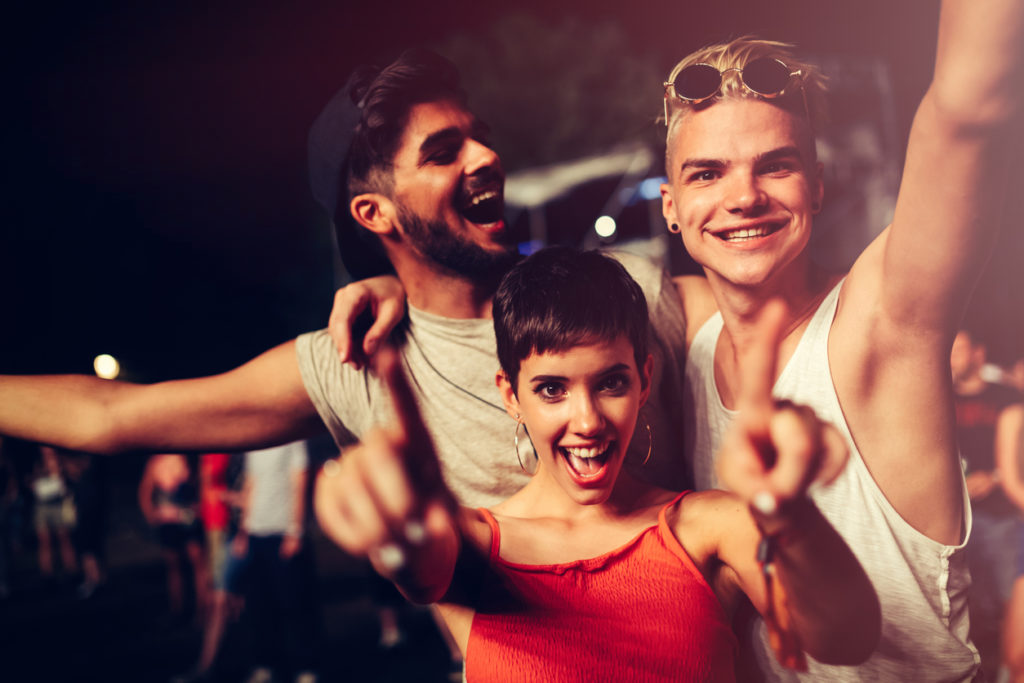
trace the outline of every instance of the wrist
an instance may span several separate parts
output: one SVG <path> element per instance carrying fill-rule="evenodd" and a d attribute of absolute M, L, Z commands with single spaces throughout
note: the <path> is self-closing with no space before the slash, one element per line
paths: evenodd
<path fill-rule="evenodd" d="M 812 500 L 805 495 L 798 498 L 777 502 L 773 511 L 769 512 L 754 505 L 750 505 L 750 512 L 758 529 L 764 537 L 773 538 L 776 545 L 784 545 L 789 541 L 802 536 L 807 529 L 817 510 Z"/>

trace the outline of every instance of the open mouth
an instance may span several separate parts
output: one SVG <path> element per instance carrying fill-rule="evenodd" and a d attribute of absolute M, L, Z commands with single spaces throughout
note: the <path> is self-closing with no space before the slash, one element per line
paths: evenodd
<path fill-rule="evenodd" d="M 461 205 L 460 213 L 468 220 L 473 223 L 483 225 L 497 223 L 503 219 L 504 209 L 503 194 L 500 187 L 480 191 L 473 194 Z"/>
<path fill-rule="evenodd" d="M 750 241 L 766 237 L 778 231 L 782 227 L 782 223 L 767 223 L 754 226 L 725 230 L 714 233 L 715 237 L 723 241 L 733 243 L 738 243 Z"/>
<path fill-rule="evenodd" d="M 610 455 L 614 452 L 616 442 L 612 441 L 589 447 L 559 447 L 560 452 L 572 471 L 583 480 L 597 477 L 602 473 Z"/>

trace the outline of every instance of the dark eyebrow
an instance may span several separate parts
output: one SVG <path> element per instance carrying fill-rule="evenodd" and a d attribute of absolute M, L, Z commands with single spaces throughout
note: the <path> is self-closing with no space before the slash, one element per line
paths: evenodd
<path fill-rule="evenodd" d="M 432 133 L 426 137 L 420 146 L 418 164 L 423 165 L 432 152 L 443 146 L 454 143 L 461 143 L 465 135 L 458 127 L 452 126 Z"/>
<path fill-rule="evenodd" d="M 567 378 L 563 376 L 549 375 L 537 375 L 528 380 L 532 383 L 539 383 L 555 381 L 565 382 Z"/>
<path fill-rule="evenodd" d="M 680 167 L 680 172 L 682 172 L 689 168 L 714 169 L 720 169 L 725 168 L 726 164 L 723 161 L 715 159 L 688 159 L 683 162 Z"/>
<path fill-rule="evenodd" d="M 800 151 L 796 146 L 789 145 L 771 150 L 758 155 L 755 159 L 755 163 L 758 164 L 784 159 L 794 158 L 798 160 L 802 158 Z M 717 159 L 705 159 L 695 158 L 685 160 L 680 167 L 680 172 L 684 171 L 688 168 L 711 169 L 724 169 L 726 165 L 724 161 Z"/>
<path fill-rule="evenodd" d="M 596 373 L 596 377 L 603 377 L 610 374 L 629 370 L 629 365 L 625 363 L 617 363 Z M 532 383 L 541 383 L 554 381 L 565 382 L 568 378 L 563 376 L 549 375 L 537 375 L 528 380 Z"/>
<path fill-rule="evenodd" d="M 798 160 L 803 157 L 797 147 L 790 145 L 771 150 L 758 156 L 756 160 L 757 163 L 763 163 L 783 159 L 794 158 Z"/>

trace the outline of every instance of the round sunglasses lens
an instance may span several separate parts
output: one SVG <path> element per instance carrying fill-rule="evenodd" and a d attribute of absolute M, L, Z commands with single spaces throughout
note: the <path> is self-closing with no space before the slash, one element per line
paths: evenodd
<path fill-rule="evenodd" d="M 742 78 L 745 85 L 751 90 L 762 95 L 775 95 L 780 93 L 788 84 L 790 77 L 790 71 L 785 65 L 775 59 L 764 57 L 749 62 L 742 70 Z"/>
<path fill-rule="evenodd" d="M 721 76 L 718 70 L 706 64 L 697 64 L 682 69 L 676 77 L 673 83 L 676 95 L 686 100 L 697 101 L 706 99 L 714 95 L 718 90 L 721 84 Z"/>

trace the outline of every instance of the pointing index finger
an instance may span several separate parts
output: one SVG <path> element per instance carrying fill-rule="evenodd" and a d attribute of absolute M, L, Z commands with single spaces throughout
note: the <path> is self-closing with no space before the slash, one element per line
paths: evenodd
<path fill-rule="evenodd" d="M 446 502 L 450 497 L 442 479 L 439 462 L 428 431 L 424 423 L 414 395 L 404 371 L 398 352 L 391 345 L 383 345 L 372 361 L 378 375 L 384 382 L 392 398 L 396 419 L 394 425 L 389 431 L 401 448 L 409 474 L 416 489 L 429 496 L 440 495 Z"/>
<path fill-rule="evenodd" d="M 754 343 L 738 358 L 740 381 L 740 387 L 737 398 L 737 407 L 745 424 L 754 431 L 766 434 L 774 403 L 772 396 L 778 352 L 781 341 L 786 311 L 785 305 L 779 300 L 773 299 L 767 303 L 760 313 L 754 327 Z"/>
<path fill-rule="evenodd" d="M 393 434 L 407 444 L 417 446 L 425 442 L 429 443 L 429 438 L 413 393 L 404 372 L 398 352 L 391 345 L 385 345 L 380 350 L 373 362 L 374 369 L 385 385 L 393 402 L 396 419 L 395 427 L 391 430 Z"/>

